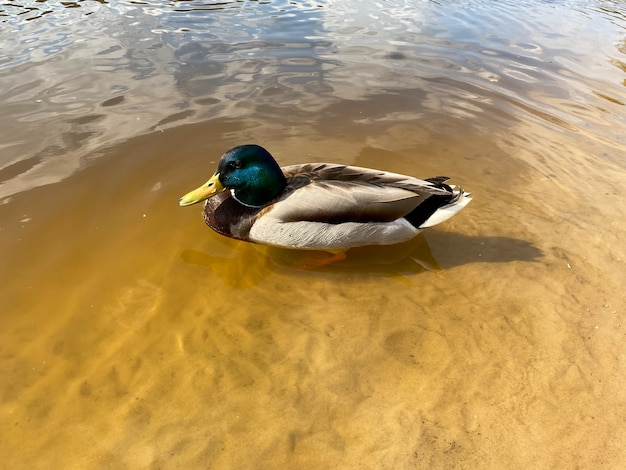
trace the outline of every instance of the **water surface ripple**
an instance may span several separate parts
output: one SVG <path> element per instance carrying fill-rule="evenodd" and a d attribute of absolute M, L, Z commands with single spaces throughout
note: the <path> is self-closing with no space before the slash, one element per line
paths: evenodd
<path fill-rule="evenodd" d="M 567 130 L 587 133 L 590 138 L 614 138 L 615 122 L 624 123 L 624 17 L 618 7 L 610 2 L 570 2 L 566 5 L 535 1 L 532 6 L 510 2 L 372 2 L 365 7 L 361 2 L 188 2 L 65 2 L 63 7 L 47 3 L 3 5 L 0 62 L 3 146 L 2 168 L 24 159 L 39 163 L 0 186 L 2 196 L 67 177 L 82 166 L 87 152 L 93 157 L 102 146 L 158 128 L 221 117 L 236 118 L 252 114 L 271 121 L 287 112 L 313 124 L 322 110 L 345 100 L 358 101 L 376 95 L 396 96 L 415 89 L 418 96 L 397 113 L 445 114 L 468 120 L 470 124 L 485 129 L 501 126 L 501 120 L 531 119 Z M 588 134 L 589 121 L 594 121 L 593 132 Z"/>

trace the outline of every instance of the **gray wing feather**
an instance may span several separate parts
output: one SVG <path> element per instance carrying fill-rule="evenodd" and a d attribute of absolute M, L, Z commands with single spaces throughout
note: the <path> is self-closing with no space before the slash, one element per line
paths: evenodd
<path fill-rule="evenodd" d="M 294 165 L 282 168 L 288 180 L 288 186 L 284 196 L 270 207 L 271 216 L 286 222 L 295 221 L 307 221 L 333 223 L 352 222 L 388 222 L 404 216 L 413 210 L 430 195 L 435 194 L 450 195 L 448 191 L 437 187 L 431 182 L 393 173 L 357 167 L 322 163 L 316 164 Z"/>

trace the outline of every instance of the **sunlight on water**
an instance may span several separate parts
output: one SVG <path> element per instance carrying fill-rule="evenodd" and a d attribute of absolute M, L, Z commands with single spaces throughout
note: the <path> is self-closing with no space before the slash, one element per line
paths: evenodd
<path fill-rule="evenodd" d="M 0 416 L 6 430 L 0 448 L 6 468 L 599 468 L 619 468 L 626 459 L 624 334 L 626 140 L 626 16 L 622 1 L 400 1 L 248 1 L 10 2 L 0 6 L 0 360 Z M 198 206 L 178 208 L 177 198 L 209 177 L 225 149 L 253 141 L 269 148 L 281 165 L 325 161 L 383 169 L 424 178 L 444 174 L 473 194 L 474 200 L 461 214 L 400 246 L 350 249 L 345 259 L 328 264 L 330 254 L 274 249 L 226 239 L 204 227 Z"/>

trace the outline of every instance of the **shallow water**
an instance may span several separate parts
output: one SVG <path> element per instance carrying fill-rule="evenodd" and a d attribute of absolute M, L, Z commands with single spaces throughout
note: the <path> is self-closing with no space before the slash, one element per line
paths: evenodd
<path fill-rule="evenodd" d="M 518 2 L 301 1 L 8 3 L 0 7 L 0 362 L 1 455 L 7 468 L 618 468 L 626 461 L 625 270 L 626 104 L 626 11 L 618 1 Z M 350 250 L 346 260 L 316 268 L 324 254 L 270 249 L 225 239 L 204 227 L 197 207 L 178 208 L 178 197 L 207 179 L 224 150 L 247 141 L 265 145 L 283 165 L 325 160 L 378 168 L 424 177 L 445 174 L 474 194 L 474 201 L 460 215 L 401 246 Z"/>

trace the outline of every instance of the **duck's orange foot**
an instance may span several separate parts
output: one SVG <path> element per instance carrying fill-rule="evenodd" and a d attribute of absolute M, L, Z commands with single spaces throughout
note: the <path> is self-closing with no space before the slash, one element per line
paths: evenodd
<path fill-rule="evenodd" d="M 313 270 L 325 267 L 347 259 L 346 250 L 337 250 L 332 252 L 315 250 L 310 251 L 306 250 L 280 249 L 273 249 L 271 255 L 272 259 L 276 264 L 298 269 Z"/>
<path fill-rule="evenodd" d="M 325 252 L 314 252 L 307 254 L 309 259 L 304 259 L 302 265 L 302 269 L 317 269 L 345 260 L 347 257 L 346 251 L 333 253 Z"/>

